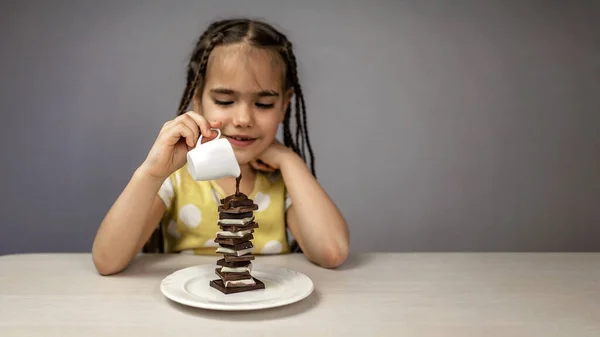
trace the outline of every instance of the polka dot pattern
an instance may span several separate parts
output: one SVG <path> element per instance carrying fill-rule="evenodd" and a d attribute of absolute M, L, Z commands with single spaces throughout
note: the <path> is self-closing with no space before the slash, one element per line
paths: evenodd
<path fill-rule="evenodd" d="M 167 178 L 163 183 L 160 188 L 158 194 L 165 204 L 168 209 L 171 206 L 174 195 L 174 188 L 172 182 L 170 178 Z"/>
<path fill-rule="evenodd" d="M 206 241 L 203 246 L 206 247 L 215 247 L 215 248 L 219 247 L 218 243 L 214 242 L 214 239 L 213 239 Z"/>
<path fill-rule="evenodd" d="M 261 212 L 267 209 L 271 203 L 271 199 L 269 195 L 259 192 L 255 195 L 254 201 L 258 206 L 257 212 Z"/>
<path fill-rule="evenodd" d="M 190 228 L 195 228 L 199 225 L 202 218 L 201 211 L 195 205 L 191 204 L 186 204 L 180 209 L 179 214 L 179 218 L 184 224 Z"/>
<path fill-rule="evenodd" d="M 276 240 L 272 240 L 267 242 L 264 246 L 261 251 L 261 254 L 277 254 L 282 252 L 283 248 L 281 242 L 280 242 Z"/>

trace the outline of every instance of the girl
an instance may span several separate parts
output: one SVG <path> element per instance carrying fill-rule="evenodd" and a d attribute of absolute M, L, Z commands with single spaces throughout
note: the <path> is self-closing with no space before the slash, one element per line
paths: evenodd
<path fill-rule="evenodd" d="M 297 63 L 291 44 L 285 36 L 266 23 L 247 19 L 232 19 L 213 23 L 199 38 L 187 68 L 187 82 L 176 118 L 164 124 L 146 159 L 139 167 L 100 225 L 92 247 L 93 262 L 101 275 L 121 272 L 146 243 L 158 225 L 167 252 L 192 252 L 198 254 L 216 254 L 217 210 L 219 200 L 235 192 L 235 177 L 211 181 L 194 181 L 187 172 L 186 153 L 194 147 L 201 133 L 207 141 L 217 136 L 216 127 L 230 141 L 241 169 L 242 177 L 239 190 L 260 205 L 255 215 L 259 227 L 254 234 L 254 254 L 288 253 L 292 250 L 290 242 L 297 244 L 309 260 L 325 268 L 335 268 L 344 262 L 348 256 L 349 236 L 346 221 L 314 177 L 314 161 L 307 130 L 305 104 L 297 73 Z M 291 103 L 293 97 L 295 112 L 295 135 L 290 131 Z M 283 123 L 284 145 L 275 138 L 278 126 Z M 307 149 L 311 159 L 310 170 L 306 164 Z"/>

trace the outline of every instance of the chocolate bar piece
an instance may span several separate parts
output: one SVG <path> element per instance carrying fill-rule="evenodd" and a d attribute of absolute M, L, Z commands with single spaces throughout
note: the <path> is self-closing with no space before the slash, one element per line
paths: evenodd
<path fill-rule="evenodd" d="M 220 202 L 226 210 L 234 207 L 247 206 L 251 206 L 254 204 L 253 200 L 249 199 L 245 194 L 241 193 L 237 194 L 231 195 L 223 199 L 220 199 Z"/>
<path fill-rule="evenodd" d="M 250 206 L 254 205 L 254 204 L 253 200 L 248 199 L 242 200 L 237 200 L 233 199 L 229 200 L 220 199 L 221 203 L 225 209 L 229 209 L 235 207 Z"/>
<path fill-rule="evenodd" d="M 218 206 L 218 212 L 224 213 L 237 214 L 242 213 L 251 212 L 255 210 L 258 210 L 258 205 L 254 204 L 253 204 L 249 206 L 244 206 L 232 207 L 227 209 L 222 206 Z"/>
<path fill-rule="evenodd" d="M 234 262 L 248 261 L 255 260 L 255 256 L 249 253 L 244 255 L 239 256 L 233 255 L 223 254 L 224 258 L 223 258 L 227 263 Z"/>
<path fill-rule="evenodd" d="M 251 212 L 237 213 L 219 213 L 219 219 L 240 219 L 251 218 L 253 214 L 253 212 L 249 211 Z"/>
<path fill-rule="evenodd" d="M 238 244 L 231 245 L 227 244 L 219 244 L 221 247 L 231 249 L 237 251 L 245 249 L 253 248 L 253 246 L 252 242 L 249 241 Z"/>
<path fill-rule="evenodd" d="M 230 294 L 237 293 L 254 290 L 265 289 L 265 286 L 263 282 L 253 277 L 256 284 L 248 286 L 228 287 L 224 287 L 224 282 L 220 279 L 210 281 L 210 286 L 220 291 L 225 294 Z"/>
<path fill-rule="evenodd" d="M 241 244 L 251 240 L 254 238 L 252 234 L 248 234 L 244 236 L 239 238 L 226 238 L 218 237 L 213 241 L 220 244 L 223 246 L 227 245 L 230 246 L 240 245 Z"/>
<path fill-rule="evenodd" d="M 226 267 L 233 268 L 246 267 L 250 265 L 252 263 L 249 261 L 240 261 L 228 262 L 223 258 L 224 259 L 220 259 L 217 261 L 217 265 Z"/>
<path fill-rule="evenodd" d="M 229 281 L 234 281 L 250 279 L 252 278 L 249 272 L 233 272 L 223 273 L 219 270 L 222 268 L 217 268 L 216 267 L 215 272 L 224 282 Z"/>
<path fill-rule="evenodd" d="M 259 228 L 259 226 L 256 222 L 252 221 L 253 222 L 249 222 L 246 224 L 240 225 L 230 224 L 226 224 L 218 223 L 219 226 L 223 231 L 236 232 L 244 230 Z"/>

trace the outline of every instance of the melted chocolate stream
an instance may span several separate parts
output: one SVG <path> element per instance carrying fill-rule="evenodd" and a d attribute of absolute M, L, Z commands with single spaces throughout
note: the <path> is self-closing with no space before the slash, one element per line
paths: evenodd
<path fill-rule="evenodd" d="M 240 174 L 236 179 L 236 194 L 234 195 L 239 196 L 240 194 L 239 187 L 242 176 L 241 173 Z"/>

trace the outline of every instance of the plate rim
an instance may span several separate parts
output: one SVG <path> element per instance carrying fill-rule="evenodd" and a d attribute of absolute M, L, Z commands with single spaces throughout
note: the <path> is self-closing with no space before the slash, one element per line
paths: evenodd
<path fill-rule="evenodd" d="M 235 304 L 236 305 L 206 302 L 201 302 L 175 296 L 167 290 L 167 281 L 172 278 L 178 273 L 200 268 L 209 268 L 216 267 L 216 264 L 210 263 L 206 263 L 188 266 L 172 272 L 164 277 L 160 283 L 160 292 L 169 300 L 190 307 L 213 310 L 228 311 L 238 311 L 261 310 L 283 306 L 298 302 L 310 296 L 314 291 L 314 283 L 310 277 L 299 271 L 273 264 L 257 263 L 253 263 L 253 269 L 257 267 L 259 268 L 264 267 L 284 270 L 296 274 L 305 279 L 310 286 L 307 290 L 296 295 L 276 301 L 269 301 L 270 304 L 262 305 L 255 302 Z M 186 282 L 187 278 L 181 281 Z"/>

